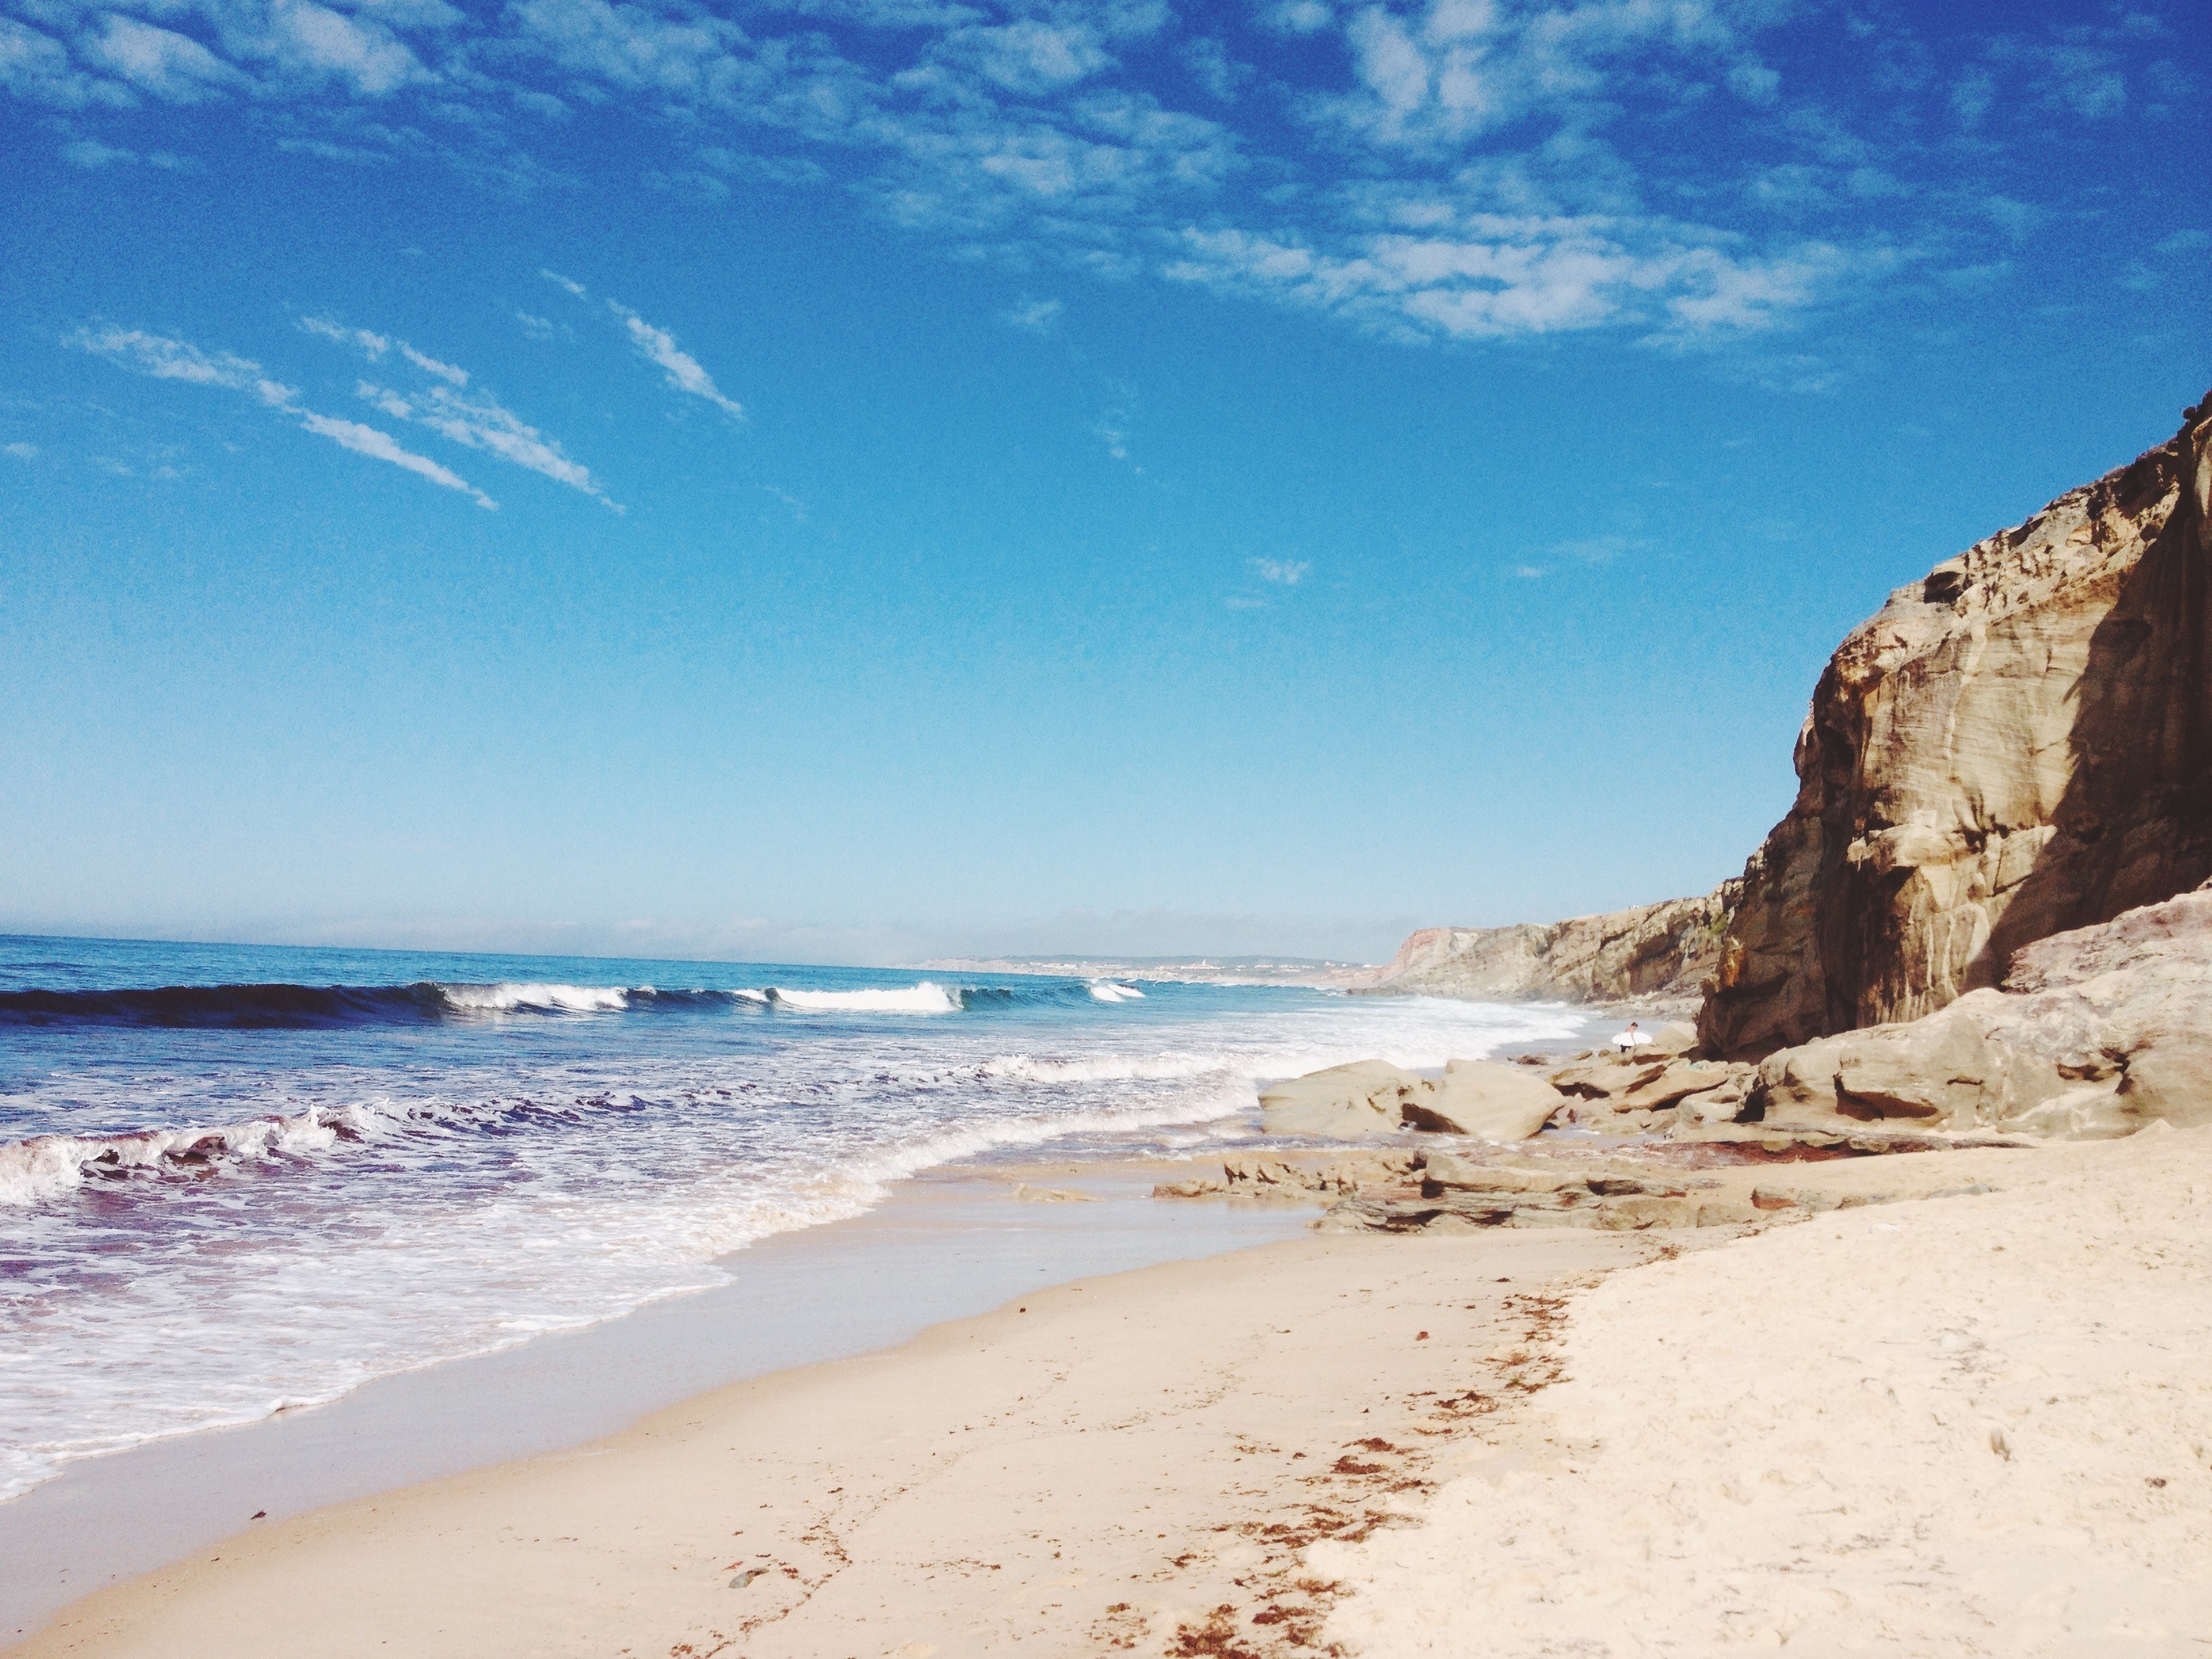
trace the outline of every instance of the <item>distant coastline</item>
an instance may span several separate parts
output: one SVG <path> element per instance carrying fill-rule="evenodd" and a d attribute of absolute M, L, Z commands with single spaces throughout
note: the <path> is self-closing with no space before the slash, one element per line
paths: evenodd
<path fill-rule="evenodd" d="M 1272 986 L 1331 989 L 1365 984 L 1380 970 L 1376 964 L 1274 956 L 1146 957 L 1056 956 L 1033 957 L 942 957 L 907 965 L 912 971 L 988 975 L 992 974 L 1094 979 L 1141 979 L 1166 983 Z"/>

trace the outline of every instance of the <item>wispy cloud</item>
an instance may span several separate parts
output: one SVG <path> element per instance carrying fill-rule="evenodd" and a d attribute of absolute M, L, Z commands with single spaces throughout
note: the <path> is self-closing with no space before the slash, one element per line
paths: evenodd
<path fill-rule="evenodd" d="M 1005 313 L 1005 319 L 1013 326 L 1033 333 L 1042 334 L 1049 332 L 1064 309 L 1062 301 L 1055 298 L 1037 298 L 1024 296 Z"/>
<path fill-rule="evenodd" d="M 424 426 L 454 442 L 483 451 L 605 501 L 605 492 L 586 467 L 565 455 L 557 442 L 526 423 L 485 392 L 465 393 L 447 384 L 435 385 L 421 392 L 406 393 L 364 380 L 356 386 L 356 395 L 390 417 Z"/>
<path fill-rule="evenodd" d="M 138 158 L 136 152 L 128 149 L 108 145 L 94 139 L 80 139 L 64 145 L 62 150 L 63 156 L 73 165 L 87 170 L 94 170 L 118 163 L 135 162 Z"/>
<path fill-rule="evenodd" d="M 0 24 L 0 87 L 83 124 L 104 112 L 228 101 L 287 110 L 276 143 L 307 153 L 370 159 L 440 155 L 485 178 L 542 178 L 514 133 L 519 111 L 551 120 L 592 103 L 660 148 L 638 164 L 664 184 L 711 196 L 739 184 L 845 188 L 915 234 L 1026 273 L 1055 266 L 1117 278 L 1151 276 L 1323 314 L 1393 338 L 1468 343 L 1598 331 L 1681 348 L 1761 339 L 1879 288 L 1923 252 L 1936 267 L 1971 263 L 1977 216 L 2020 239 L 2059 210 L 2009 138 L 2054 118 L 2098 129 L 2176 117 L 2203 100 L 2203 78 L 2138 11 L 1942 36 L 1902 13 L 1874 27 L 1832 9 L 1757 0 L 1276 0 L 1177 16 L 1155 0 L 988 7 L 959 0 L 781 0 L 743 13 L 587 0 L 526 0 L 465 12 L 443 0 L 384 0 L 362 6 L 161 0 L 127 13 L 89 0 L 23 0 Z M 665 333 L 620 310 L 635 341 L 688 393 L 735 409 Z M 71 125 L 72 160 L 107 167 L 131 152 Z M 548 267 L 542 279 L 583 301 L 586 285 Z M 1957 152 L 1931 167 L 1931 134 Z"/>
<path fill-rule="evenodd" d="M 356 453 L 393 464 L 436 483 L 471 494 L 479 505 L 491 509 L 498 504 L 436 461 L 404 448 L 388 434 L 368 425 L 301 410 L 294 411 L 305 430 L 329 438 Z"/>
<path fill-rule="evenodd" d="M 639 354 L 661 368 L 669 386 L 713 404 L 732 419 L 743 419 L 744 410 L 738 404 L 722 394 L 706 369 L 694 358 L 679 349 L 672 335 L 650 324 L 627 307 L 610 299 L 608 307 L 619 319 Z"/>
<path fill-rule="evenodd" d="M 17 441 L 0 447 L 0 452 L 15 459 L 27 461 L 36 458 L 40 453 L 40 447 L 30 442 Z"/>
<path fill-rule="evenodd" d="M 1297 586 L 1313 568 L 1309 561 L 1282 561 L 1264 557 L 1251 560 L 1253 568 L 1263 581 L 1286 586 Z"/>
<path fill-rule="evenodd" d="M 301 331 L 360 350 L 372 361 L 380 361 L 393 350 L 411 365 L 457 387 L 465 387 L 470 378 L 467 371 L 422 353 L 404 340 L 342 324 L 329 318 L 311 316 L 300 319 Z"/>
<path fill-rule="evenodd" d="M 373 361 L 380 360 L 391 351 L 392 343 L 390 337 L 366 330 L 349 326 L 326 317 L 306 316 L 298 319 L 301 331 L 358 349 Z"/>
<path fill-rule="evenodd" d="M 498 504 L 465 479 L 427 457 L 407 450 L 387 433 L 361 423 L 326 416 L 300 406 L 297 391 L 267 374 L 257 362 L 231 354 L 205 351 L 188 342 L 143 331 L 111 328 L 80 330 L 67 337 L 65 343 L 107 359 L 132 372 L 152 378 L 222 388 L 245 393 L 311 434 L 331 440 L 351 452 L 396 465 L 441 487 L 465 493 L 487 510 Z"/>
<path fill-rule="evenodd" d="M 398 343 L 398 348 L 402 356 L 415 367 L 457 387 L 466 387 L 470 376 L 465 370 L 428 356 L 401 341 Z"/>
<path fill-rule="evenodd" d="M 517 308 L 514 314 L 526 337 L 538 340 L 549 340 L 557 337 L 573 337 L 573 332 L 566 325 Z"/>
<path fill-rule="evenodd" d="M 456 443 L 486 453 L 590 495 L 621 513 L 586 466 L 566 455 L 557 442 L 507 409 L 487 392 L 467 392 L 471 377 L 466 369 L 424 354 L 402 339 L 319 317 L 306 317 L 299 324 L 304 331 L 359 350 L 374 362 L 395 356 L 440 383 L 418 391 L 402 391 L 363 380 L 356 386 L 356 395 L 392 418 L 424 426 Z"/>

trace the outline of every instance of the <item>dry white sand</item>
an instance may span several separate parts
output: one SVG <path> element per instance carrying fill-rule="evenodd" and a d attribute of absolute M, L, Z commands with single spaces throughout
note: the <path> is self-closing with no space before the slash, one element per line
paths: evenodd
<path fill-rule="evenodd" d="M 1757 1234 L 1501 1231 L 1448 1237 L 1322 1237 L 1059 1287 L 882 1352 L 704 1394 L 606 1441 L 258 1526 L 155 1574 L 80 1602 L 15 1652 L 196 1659 L 379 1655 L 795 1659 L 992 1654 L 1286 1659 L 1290 1654 L 1653 1656 L 1778 1649 L 1822 1655 L 2212 1655 L 2212 1130 L 2032 1152 L 1935 1153 L 1770 1170 L 1760 1178 L 1804 1190 L 1902 1195 L 1982 1181 L 2002 1188 L 1771 1221 Z"/>
<path fill-rule="evenodd" d="M 802 1369 L 701 1396 L 607 1441 L 255 1527 L 170 1568 L 79 1602 L 14 1652 L 201 1659 L 573 1656 L 744 1656 L 754 1659 L 1224 1650 L 1202 1643 L 1218 1607 L 1277 1643 L 1318 1625 L 1328 1595 L 1302 1587 L 1297 1550 L 1314 1536 L 1366 1532 L 1416 1498 L 1435 1448 L 1476 1430 L 1494 1398 L 1509 1397 L 1553 1285 L 1653 1255 L 1639 1236 L 1549 1231 L 1442 1239 L 1319 1237 L 1074 1284 L 935 1330 L 889 1353 Z"/>
<path fill-rule="evenodd" d="M 1311 1565 L 1349 1587 L 1327 1633 L 1363 1655 L 1673 1656 L 1782 1649 L 1792 1655 L 2212 1656 L 2212 1128 L 2046 1150 L 2008 1166 L 2006 1191 L 1832 1213 L 1613 1277 L 1571 1300 L 1560 1355 L 1567 1376 L 1435 1498 L 1420 1528 L 1314 1550 Z"/>

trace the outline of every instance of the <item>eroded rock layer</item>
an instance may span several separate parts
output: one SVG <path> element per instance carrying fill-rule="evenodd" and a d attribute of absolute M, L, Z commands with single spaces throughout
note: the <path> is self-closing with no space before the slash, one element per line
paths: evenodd
<path fill-rule="evenodd" d="M 1620 1001 L 1648 997 L 1694 997 L 1716 963 L 1722 933 L 1740 884 L 1731 880 L 1712 893 L 1557 922 L 1487 928 L 1437 927 L 1410 934 L 1393 960 L 1368 984 L 1348 988 L 1356 993 L 1425 994 L 1471 998 L 1528 998 L 1585 1001 Z"/>
<path fill-rule="evenodd" d="M 1821 678 L 1797 745 L 1798 799 L 1747 866 L 1741 896 L 1720 943 L 1698 1031 L 1711 1053 L 1750 1058 L 1832 1033 L 1923 1017 L 2002 978 L 2014 951 L 2058 932 L 2094 925 L 2196 886 L 2212 872 L 2212 397 L 2172 440 L 1904 586 L 1843 642 Z"/>
<path fill-rule="evenodd" d="M 1951 1133 L 1984 1128 L 2044 1136 L 2090 1138 L 2129 1134 L 2160 1119 L 2178 1128 L 2212 1123 L 2212 884 L 2088 928 L 2057 934 L 2020 951 L 2002 989 L 1978 988 L 1922 1019 L 1826 1036 L 1770 1054 L 1760 1064 L 1742 1116 L 1778 1132 L 1846 1128 L 1854 1124 L 1895 1124 Z"/>

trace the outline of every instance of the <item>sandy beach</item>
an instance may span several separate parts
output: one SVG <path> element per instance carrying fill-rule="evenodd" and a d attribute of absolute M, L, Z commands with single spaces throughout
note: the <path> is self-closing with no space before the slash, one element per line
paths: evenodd
<path fill-rule="evenodd" d="M 1781 1645 L 1814 1653 L 2185 1654 L 2212 1637 L 2212 1444 L 2206 1442 L 2212 1132 L 2058 1147 L 1897 1155 L 1790 1166 L 1796 1190 L 1891 1200 L 1828 1211 L 1801 1205 L 1753 1225 L 1614 1232 L 1558 1227 L 1408 1237 L 1326 1234 L 1058 1285 L 877 1353 L 783 1372 L 703 1394 L 592 1443 L 264 1523 L 70 1607 L 17 1655 L 817 1655 L 1711 1652 Z"/>

